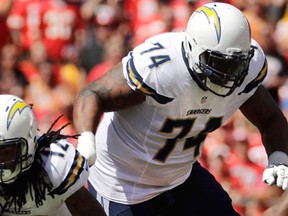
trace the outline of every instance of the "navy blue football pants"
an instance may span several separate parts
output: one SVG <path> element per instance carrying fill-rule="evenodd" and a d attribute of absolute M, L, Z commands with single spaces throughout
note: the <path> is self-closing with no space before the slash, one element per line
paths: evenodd
<path fill-rule="evenodd" d="M 199 162 L 196 162 L 188 179 L 182 184 L 168 191 L 167 191 L 152 199 L 138 204 L 130 205 L 126 205 L 113 202 L 108 202 L 108 208 L 105 209 L 108 216 L 239 216 L 239 214 L 233 209 L 231 200 L 228 194 L 216 180 L 213 175 L 201 166 Z M 97 198 L 97 193 L 90 183 L 88 182 L 89 191 Z M 98 195 L 98 201 L 103 205 L 104 199 Z"/>

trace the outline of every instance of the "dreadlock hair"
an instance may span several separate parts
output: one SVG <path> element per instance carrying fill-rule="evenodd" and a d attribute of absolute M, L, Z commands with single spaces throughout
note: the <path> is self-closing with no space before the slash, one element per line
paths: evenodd
<path fill-rule="evenodd" d="M 43 162 L 41 154 L 45 154 L 50 153 L 50 144 L 55 142 L 61 139 L 72 138 L 77 139 L 78 135 L 62 135 L 61 130 L 68 126 L 71 122 L 67 123 L 57 130 L 53 131 L 52 129 L 58 121 L 63 115 L 62 114 L 55 120 L 46 133 L 39 137 L 37 141 L 37 146 L 35 152 L 35 158 L 30 168 L 26 171 L 20 174 L 14 182 L 10 184 L 0 184 L 0 196 L 4 198 L 6 202 L 4 206 L 0 206 L 1 210 L 0 215 L 2 215 L 5 210 L 12 207 L 14 204 L 14 213 L 19 213 L 21 209 L 26 202 L 26 194 L 30 193 L 31 198 L 35 201 L 37 208 L 43 205 L 43 200 L 46 200 L 46 192 L 54 198 L 54 196 L 52 192 L 53 186 L 43 166 L 42 167 Z"/>

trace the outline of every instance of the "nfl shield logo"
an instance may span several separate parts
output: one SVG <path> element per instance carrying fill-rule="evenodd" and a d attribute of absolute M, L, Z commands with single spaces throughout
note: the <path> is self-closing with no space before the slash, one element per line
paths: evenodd
<path fill-rule="evenodd" d="M 201 104 L 205 103 L 207 99 L 207 96 L 203 96 L 201 100 Z"/>

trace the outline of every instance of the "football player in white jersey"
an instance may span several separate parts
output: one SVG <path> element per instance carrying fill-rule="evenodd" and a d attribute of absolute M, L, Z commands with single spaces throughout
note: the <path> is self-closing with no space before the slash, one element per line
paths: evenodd
<path fill-rule="evenodd" d="M 56 131 L 52 130 L 54 123 L 47 132 L 41 135 L 37 134 L 37 123 L 33 112 L 30 105 L 18 97 L 11 95 L 0 95 L 0 215 L 42 215 L 61 216 L 70 215 L 81 216 L 94 215 L 104 216 L 105 212 L 99 203 L 84 186 L 88 178 L 89 172 L 89 167 L 86 160 L 66 138 L 70 137 L 60 133 L 65 126 Z"/>
<path fill-rule="evenodd" d="M 174 32 L 157 35 L 136 47 L 117 65 L 105 75 L 86 86 L 77 96 L 75 101 L 73 119 L 75 128 L 81 135 L 78 140 L 78 150 L 88 159 L 90 166 L 89 189 L 100 202 L 109 216 L 120 216 L 189 215 L 221 215 L 230 216 L 239 214 L 232 208 L 231 199 L 212 175 L 196 161 L 201 154 L 201 146 L 207 135 L 219 127 L 238 109 L 259 129 L 269 158 L 269 164 L 263 174 L 263 180 L 270 185 L 275 184 L 285 190 L 288 189 L 288 129 L 287 120 L 270 95 L 261 84 L 267 73 L 267 61 L 261 48 L 251 36 L 249 23 L 241 11 L 231 5 L 223 3 L 210 3 L 199 8 L 191 15 L 185 32 Z"/>

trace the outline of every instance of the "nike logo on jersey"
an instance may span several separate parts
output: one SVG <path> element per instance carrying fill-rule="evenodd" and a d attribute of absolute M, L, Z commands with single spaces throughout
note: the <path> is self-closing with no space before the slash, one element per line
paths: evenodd
<path fill-rule="evenodd" d="M 213 109 L 196 109 L 194 110 L 188 110 L 186 114 L 186 116 L 191 115 L 202 114 L 206 114 L 207 115 L 208 113 L 209 115 L 212 110 Z"/>

